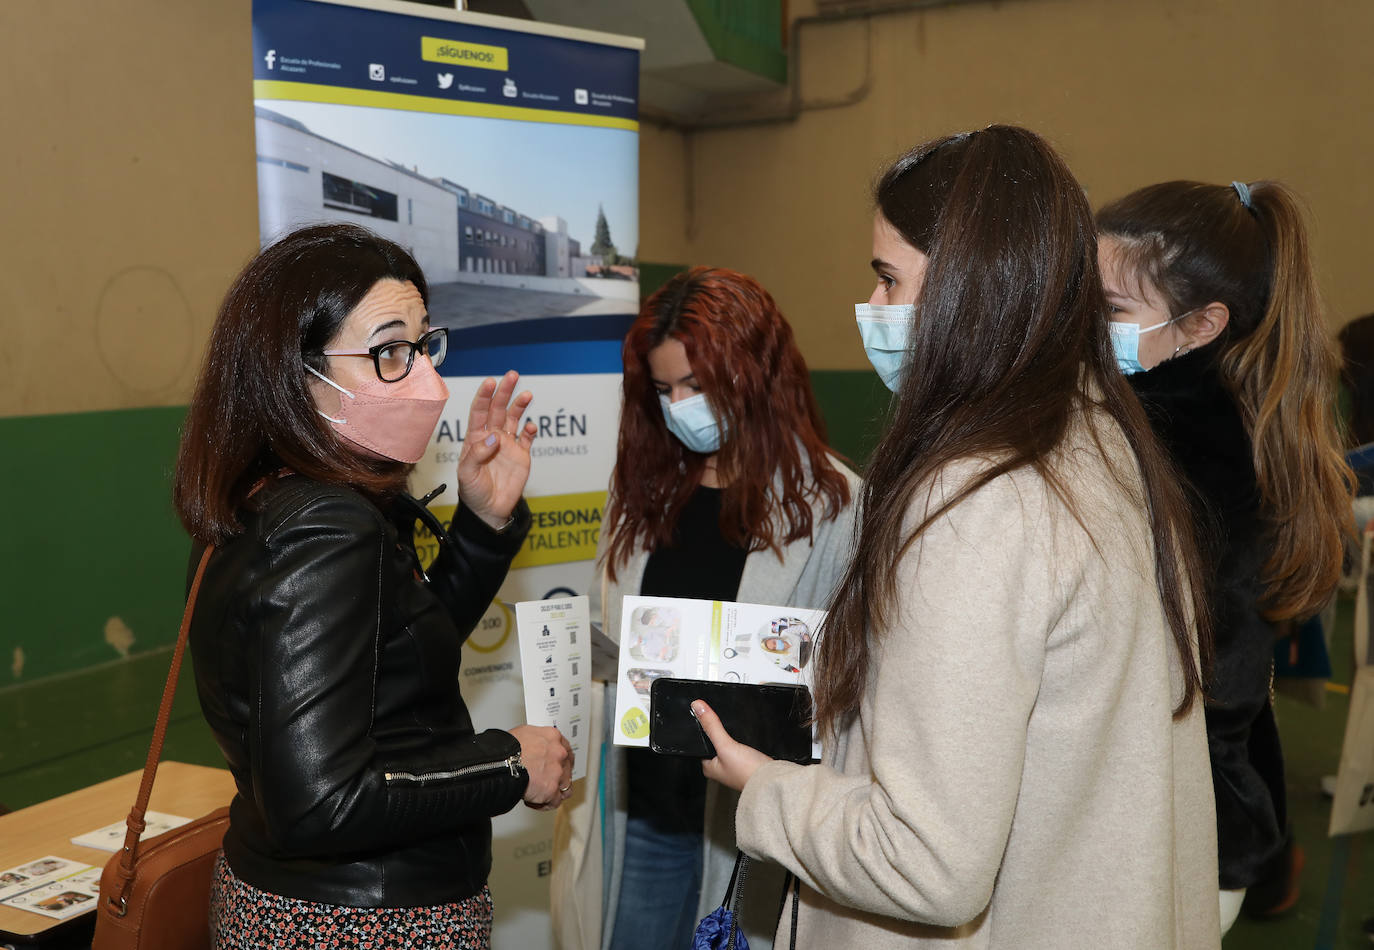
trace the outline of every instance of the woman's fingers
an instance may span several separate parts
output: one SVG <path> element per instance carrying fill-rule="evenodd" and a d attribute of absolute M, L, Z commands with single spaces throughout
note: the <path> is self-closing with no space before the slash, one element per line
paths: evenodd
<path fill-rule="evenodd" d="M 478 432 L 475 438 L 470 439 L 473 446 L 469 454 L 469 460 L 475 465 L 483 464 L 496 455 L 500 450 L 500 436 L 495 432 L 489 432 L 484 435 Z"/>
<path fill-rule="evenodd" d="M 511 398 L 519 379 L 519 375 L 514 369 L 505 373 L 498 382 L 492 396 L 487 421 L 487 427 L 493 429 L 500 429 L 515 435 L 514 424 L 508 421 Z"/>
<path fill-rule="evenodd" d="M 523 417 L 533 398 L 532 394 L 528 389 L 520 393 L 513 399 L 507 412 L 507 419 L 510 423 L 509 429 L 514 432 L 516 426 Z"/>
<path fill-rule="evenodd" d="M 691 705 L 691 711 L 717 751 L 717 758 L 723 746 L 735 742 L 722 725 L 718 717 L 707 703 L 703 700 L 696 700 Z"/>
<path fill-rule="evenodd" d="M 517 433 L 515 427 L 532 399 L 532 395 L 527 391 L 522 393 L 512 402 L 511 398 L 519 379 L 519 374 L 514 370 L 509 370 L 500 379 L 486 378 L 479 386 L 470 406 L 468 425 L 468 431 L 474 433 L 497 429 L 506 431 L 514 437 Z"/>
<path fill-rule="evenodd" d="M 572 749 L 566 738 L 555 727 L 539 727 L 524 725 L 511 730 L 521 744 L 524 763 L 529 777 L 524 801 L 532 807 L 542 809 L 557 808 L 571 793 Z"/>
<path fill-rule="evenodd" d="M 468 428 L 469 438 L 473 434 L 482 432 L 486 427 L 491 405 L 492 397 L 498 387 L 495 378 L 486 378 L 479 386 L 470 405 L 468 421 Z"/>
<path fill-rule="evenodd" d="M 705 776 L 736 790 L 741 790 L 759 767 L 771 760 L 767 755 L 751 747 L 735 741 L 725 729 L 717 716 L 704 700 L 696 700 L 691 705 L 692 712 L 716 750 L 716 757 L 703 761 L 702 769 Z"/>

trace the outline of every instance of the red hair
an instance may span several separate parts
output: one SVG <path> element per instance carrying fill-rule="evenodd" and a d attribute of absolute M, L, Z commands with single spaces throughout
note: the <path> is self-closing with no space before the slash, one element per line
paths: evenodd
<path fill-rule="evenodd" d="M 610 540 L 606 565 L 611 578 L 638 548 L 653 549 L 670 543 L 683 508 L 701 480 L 708 456 L 689 450 L 668 431 L 648 367 L 648 352 L 670 339 L 682 343 L 695 377 L 726 435 L 716 458 L 723 485 L 721 532 L 726 541 L 750 551 L 770 549 L 781 555 L 781 545 L 813 536 L 813 502 L 823 499 L 825 519 L 835 518 L 851 500 L 847 479 L 830 458 L 823 422 L 810 386 L 808 371 L 790 328 L 768 292 L 751 277 L 727 269 L 698 267 L 677 275 L 647 300 L 623 342 L 623 400 L 617 454 L 605 524 Z M 772 492 L 775 477 L 781 481 L 781 494 Z"/>

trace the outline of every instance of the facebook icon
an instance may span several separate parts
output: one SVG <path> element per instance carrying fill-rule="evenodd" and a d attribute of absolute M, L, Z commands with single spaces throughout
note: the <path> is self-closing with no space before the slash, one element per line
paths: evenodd
<path fill-rule="evenodd" d="M 269 49 L 264 57 L 268 70 L 275 69 L 276 53 L 275 49 Z"/>

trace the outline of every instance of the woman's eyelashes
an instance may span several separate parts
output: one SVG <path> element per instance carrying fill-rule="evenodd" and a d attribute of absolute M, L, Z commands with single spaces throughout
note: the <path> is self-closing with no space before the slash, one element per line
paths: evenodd
<path fill-rule="evenodd" d="M 654 390 L 656 396 L 671 397 L 673 392 L 672 387 L 655 385 Z M 700 384 L 693 380 L 682 384 L 685 388 L 689 390 L 694 394 L 698 394 L 702 392 Z"/>

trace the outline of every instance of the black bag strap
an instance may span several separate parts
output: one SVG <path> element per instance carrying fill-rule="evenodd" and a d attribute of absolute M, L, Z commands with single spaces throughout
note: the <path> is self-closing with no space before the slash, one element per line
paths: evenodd
<path fill-rule="evenodd" d="M 724 950 L 735 950 L 737 936 L 740 931 L 739 915 L 742 903 L 744 885 L 748 875 L 750 859 L 744 852 L 737 850 L 737 855 L 721 906 L 730 912 L 730 929 Z"/>
<path fill-rule="evenodd" d="M 798 925 L 800 879 L 789 870 L 785 874 L 782 894 L 777 913 L 778 922 L 781 922 L 782 916 L 787 907 L 789 894 L 792 898 L 791 907 L 790 933 L 787 950 L 795 950 Z"/>

